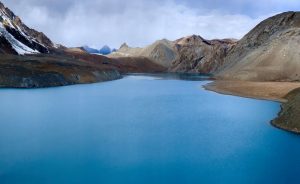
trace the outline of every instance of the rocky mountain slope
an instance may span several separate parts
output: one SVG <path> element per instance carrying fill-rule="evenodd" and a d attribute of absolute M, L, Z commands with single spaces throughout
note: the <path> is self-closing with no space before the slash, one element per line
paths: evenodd
<path fill-rule="evenodd" d="M 233 80 L 268 81 L 300 81 L 300 56 L 299 52 L 300 44 L 300 12 L 286 12 L 267 19 L 259 24 L 239 41 L 231 39 L 215 40 L 208 40 L 196 35 L 190 36 L 173 41 L 163 40 L 158 41 L 144 48 L 131 48 L 124 44 L 117 52 L 110 55 L 110 57 L 145 57 L 167 68 L 169 72 L 208 73 L 213 73 L 217 78 Z"/>
<path fill-rule="evenodd" d="M 0 53 L 13 54 L 21 54 L 44 53 L 48 53 L 56 47 L 51 40 L 46 36 L 42 33 L 28 27 L 23 23 L 19 17 L 15 15 L 12 11 L 7 8 L 0 2 Z"/>
<path fill-rule="evenodd" d="M 224 64 L 224 60 L 231 48 L 235 45 L 236 41 L 232 39 L 216 40 L 207 40 L 201 37 L 202 36 L 192 35 L 175 41 L 175 46 L 177 54 L 177 58 L 173 61 L 172 65 L 169 70 L 173 72 L 178 72 L 201 73 L 211 73 L 215 71 Z"/>
<path fill-rule="evenodd" d="M 262 22 L 253 29 L 236 44 L 225 59 L 225 64 L 216 74 L 217 78 L 228 79 L 242 80 L 263 81 L 300 81 L 300 54 L 299 50 L 300 46 L 300 12 L 287 12 L 272 17 Z"/>
<path fill-rule="evenodd" d="M 235 40 L 206 40 L 199 36 L 194 35 L 182 38 L 175 41 L 164 40 L 160 40 L 144 48 L 130 48 L 127 44 L 123 44 L 118 51 L 108 56 L 113 58 L 120 57 L 145 57 L 151 60 L 156 63 L 168 68 L 168 72 L 194 73 L 211 73 L 215 71 L 224 63 L 224 59 L 228 52 L 235 43 Z"/>
<path fill-rule="evenodd" d="M 173 60 L 176 58 L 177 54 L 175 50 L 174 43 L 168 40 L 164 39 L 165 40 L 160 40 L 144 48 L 133 48 L 129 47 L 125 42 L 120 48 L 120 49 L 113 53 L 108 56 L 112 58 L 116 58 L 123 57 L 121 58 L 128 57 L 132 57 L 130 58 L 136 57 L 140 57 L 147 58 L 158 64 L 162 65 L 162 66 L 167 68 L 171 67 Z"/>

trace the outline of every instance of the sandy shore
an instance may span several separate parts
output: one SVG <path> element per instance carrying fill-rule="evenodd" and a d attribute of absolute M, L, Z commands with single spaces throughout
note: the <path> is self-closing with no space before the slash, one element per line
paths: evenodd
<path fill-rule="evenodd" d="M 287 131 L 295 133 L 300 134 L 300 83 L 294 82 L 263 82 L 229 81 L 215 81 L 204 86 L 205 89 L 213 91 L 218 93 L 237 96 L 268 100 L 277 101 L 282 103 L 281 110 L 276 118 L 272 120 L 271 124 L 276 127 Z"/>
<path fill-rule="evenodd" d="M 215 81 L 204 86 L 205 90 L 210 90 L 218 93 L 230 95 L 246 97 L 260 99 L 276 101 L 281 102 L 285 102 L 288 100 L 285 98 L 287 94 L 295 89 L 300 88 L 300 83 L 294 82 L 260 82 L 238 81 Z"/>

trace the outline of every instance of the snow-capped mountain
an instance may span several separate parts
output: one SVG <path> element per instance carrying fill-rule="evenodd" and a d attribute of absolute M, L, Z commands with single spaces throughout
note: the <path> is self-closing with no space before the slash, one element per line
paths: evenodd
<path fill-rule="evenodd" d="M 46 36 L 42 33 L 28 27 L 23 23 L 19 17 L 14 14 L 11 10 L 7 8 L 0 2 L 0 53 L 9 54 L 17 54 L 21 55 L 25 54 L 44 53 L 49 53 L 52 48 L 55 48 L 55 46 L 51 40 Z"/>

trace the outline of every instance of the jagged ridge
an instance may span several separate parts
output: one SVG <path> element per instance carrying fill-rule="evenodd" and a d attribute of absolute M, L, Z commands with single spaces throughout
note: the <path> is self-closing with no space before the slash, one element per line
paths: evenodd
<path fill-rule="evenodd" d="M 125 42 L 118 51 L 110 55 L 110 57 L 144 57 L 148 58 L 154 62 L 163 66 L 167 68 L 169 72 L 196 73 L 211 73 L 215 71 L 224 63 L 224 59 L 228 52 L 231 48 L 237 41 L 231 39 L 217 40 L 207 40 L 201 37 L 202 36 L 193 35 L 191 36 L 185 37 L 174 41 L 170 41 L 165 39 L 156 41 L 156 42 L 144 48 L 133 48 L 129 47 Z"/>
<path fill-rule="evenodd" d="M 24 24 L 19 17 L 14 14 L 11 10 L 7 8 L 0 2 L 0 35 L 2 42 L 0 49 L 0 53 L 13 54 L 21 54 L 44 53 L 49 53 L 51 49 L 55 47 L 52 41 L 46 36 L 42 33 L 28 27 Z"/>

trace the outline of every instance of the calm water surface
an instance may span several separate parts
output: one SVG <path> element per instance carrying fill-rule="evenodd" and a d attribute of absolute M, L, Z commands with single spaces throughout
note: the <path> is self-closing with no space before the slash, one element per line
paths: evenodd
<path fill-rule="evenodd" d="M 221 95 L 204 90 L 200 87 L 207 81 L 192 81 L 169 79 L 160 79 L 160 77 L 128 76 L 123 79 L 115 81 L 96 84 L 43 89 L 26 90 L 0 89 L 0 184 L 70 184 L 74 183 L 83 184 L 186 184 L 221 183 L 299 183 L 300 163 L 300 137 L 277 129 L 270 126 L 269 121 L 275 117 L 280 108 L 278 103 Z"/>

